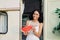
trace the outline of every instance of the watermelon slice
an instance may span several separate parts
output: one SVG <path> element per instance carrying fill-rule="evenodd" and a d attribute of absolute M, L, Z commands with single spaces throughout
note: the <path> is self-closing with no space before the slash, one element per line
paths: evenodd
<path fill-rule="evenodd" d="M 22 32 L 27 32 L 31 30 L 32 28 L 32 26 L 26 26 L 22 28 Z"/>

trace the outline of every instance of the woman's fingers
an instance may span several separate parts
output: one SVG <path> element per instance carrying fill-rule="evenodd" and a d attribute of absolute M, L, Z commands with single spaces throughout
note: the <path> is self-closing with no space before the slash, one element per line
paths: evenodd
<path fill-rule="evenodd" d="M 23 31 L 24 35 L 28 35 L 28 32 L 24 32 Z"/>

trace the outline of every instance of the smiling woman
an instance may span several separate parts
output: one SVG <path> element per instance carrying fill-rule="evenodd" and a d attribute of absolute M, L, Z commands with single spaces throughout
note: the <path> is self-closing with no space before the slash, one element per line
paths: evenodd
<path fill-rule="evenodd" d="M 43 15 L 42 10 L 42 0 L 23 0 L 24 8 L 25 9 L 21 11 L 23 11 L 22 18 L 22 27 L 26 28 L 24 27 L 32 26 L 31 30 L 27 32 L 22 32 L 22 40 L 43 40 L 42 34 L 43 24 L 43 17 L 42 13 Z M 21 9 L 22 9 L 22 8 L 21 7 Z"/>

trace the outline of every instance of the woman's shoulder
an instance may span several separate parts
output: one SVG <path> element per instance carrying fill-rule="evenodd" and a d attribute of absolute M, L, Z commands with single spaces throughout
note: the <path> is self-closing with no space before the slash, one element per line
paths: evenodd
<path fill-rule="evenodd" d="M 39 25 L 43 25 L 43 23 L 39 23 Z"/>
<path fill-rule="evenodd" d="M 27 22 L 31 22 L 33 20 L 27 20 Z"/>
<path fill-rule="evenodd" d="M 26 24 L 27 22 L 27 25 L 29 25 L 31 24 L 31 20 L 27 20 Z"/>
<path fill-rule="evenodd" d="M 39 23 L 39 27 L 42 27 L 43 25 L 43 23 Z"/>

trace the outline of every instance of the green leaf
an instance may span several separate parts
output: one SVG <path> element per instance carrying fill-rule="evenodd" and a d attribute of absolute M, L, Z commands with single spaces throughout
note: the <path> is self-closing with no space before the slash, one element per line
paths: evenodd
<path fill-rule="evenodd" d="M 60 9 L 58 7 L 55 12 L 55 13 L 59 13 Z"/>
<path fill-rule="evenodd" d="M 58 11 L 54 12 L 57 13 L 58 13 Z"/>
<path fill-rule="evenodd" d="M 60 9 L 58 7 L 56 11 L 60 11 Z"/>
<path fill-rule="evenodd" d="M 59 16 L 60 14 L 60 13 L 58 14 Z"/>
<path fill-rule="evenodd" d="M 60 16 L 59 17 L 60 19 Z"/>

